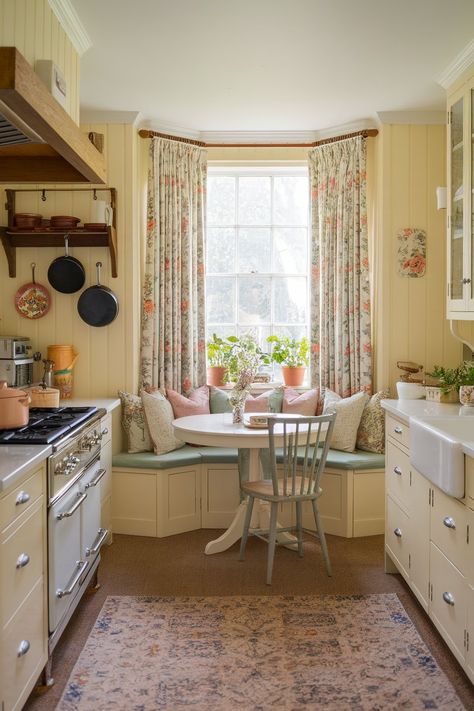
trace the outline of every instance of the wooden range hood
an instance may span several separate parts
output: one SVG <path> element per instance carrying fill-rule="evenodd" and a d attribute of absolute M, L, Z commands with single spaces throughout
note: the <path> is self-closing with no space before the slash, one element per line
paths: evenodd
<path fill-rule="evenodd" d="M 0 47 L 0 154 L 0 183 L 37 183 L 54 182 L 103 184 L 107 181 L 104 157 L 49 92 L 31 66 L 15 47 Z"/>

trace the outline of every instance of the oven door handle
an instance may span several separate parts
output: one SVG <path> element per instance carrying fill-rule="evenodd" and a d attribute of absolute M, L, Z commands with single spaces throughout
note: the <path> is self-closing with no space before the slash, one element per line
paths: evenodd
<path fill-rule="evenodd" d="M 87 497 L 87 493 L 79 494 L 78 492 L 78 498 L 74 505 L 68 511 L 62 512 L 56 515 L 56 519 L 59 520 L 72 516 L 79 507 Z"/>
<path fill-rule="evenodd" d="M 89 561 L 77 561 L 76 565 L 77 571 L 73 576 L 68 585 L 66 589 L 60 589 L 56 590 L 56 598 L 62 598 L 71 594 L 82 575 L 84 571 L 89 565 Z"/>
<path fill-rule="evenodd" d="M 87 483 L 83 488 L 87 489 L 91 487 L 95 487 L 105 475 L 107 473 L 107 469 L 102 468 L 100 470 L 99 468 L 96 478 Z"/>
<path fill-rule="evenodd" d="M 92 547 L 86 547 L 85 554 L 88 557 L 95 554 L 99 551 L 109 532 L 108 529 L 100 528 L 98 532 L 97 536 Z"/>

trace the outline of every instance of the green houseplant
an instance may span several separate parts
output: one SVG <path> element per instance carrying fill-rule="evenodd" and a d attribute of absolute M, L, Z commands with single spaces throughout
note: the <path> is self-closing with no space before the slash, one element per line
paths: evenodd
<path fill-rule="evenodd" d="M 275 362 L 281 365 L 283 377 L 285 385 L 301 385 L 304 379 L 306 369 L 309 363 L 309 342 L 306 336 L 298 339 L 285 336 L 270 335 L 266 341 L 272 345 L 271 359 Z"/>
<path fill-rule="evenodd" d="M 212 337 L 207 343 L 207 384 L 217 386 L 224 385 L 227 378 L 228 363 L 230 354 L 232 349 L 232 344 L 226 339 L 217 336 L 214 332 Z"/>
<path fill-rule="evenodd" d="M 472 402 L 462 402 L 468 398 L 471 399 L 471 395 L 474 384 L 474 361 L 465 361 L 460 365 L 453 368 L 446 368 L 442 366 L 435 365 L 432 371 L 427 373 L 428 376 L 435 379 L 435 387 L 439 388 L 445 400 L 456 401 L 458 397 L 463 404 L 474 404 L 474 396 Z"/>
<path fill-rule="evenodd" d="M 261 365 L 270 363 L 270 359 L 269 355 L 263 351 L 258 344 L 256 337 L 251 333 L 246 333 L 239 337 L 235 336 L 229 336 L 227 340 L 230 345 L 230 350 L 227 363 L 228 371 L 228 380 L 236 383 L 242 370 L 250 370 L 255 377 Z"/>

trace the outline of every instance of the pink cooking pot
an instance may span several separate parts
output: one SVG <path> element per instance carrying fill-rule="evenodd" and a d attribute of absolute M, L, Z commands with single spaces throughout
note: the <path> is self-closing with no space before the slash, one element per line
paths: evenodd
<path fill-rule="evenodd" d="M 29 418 L 29 408 L 30 398 L 29 394 L 22 390 L 13 388 L 9 388 L 6 381 L 0 381 L 0 429 L 8 429 L 19 428 L 27 425 Z"/>

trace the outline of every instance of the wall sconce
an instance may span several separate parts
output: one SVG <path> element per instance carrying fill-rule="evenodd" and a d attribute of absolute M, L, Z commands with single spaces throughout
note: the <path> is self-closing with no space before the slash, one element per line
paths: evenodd
<path fill-rule="evenodd" d="M 447 188 L 445 187 L 437 187 L 436 190 L 437 208 L 438 210 L 447 208 Z"/>

